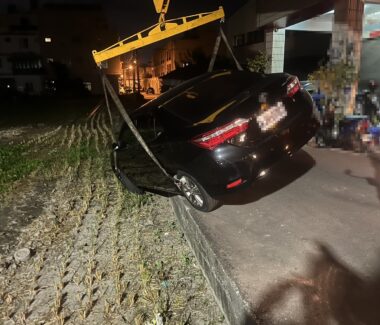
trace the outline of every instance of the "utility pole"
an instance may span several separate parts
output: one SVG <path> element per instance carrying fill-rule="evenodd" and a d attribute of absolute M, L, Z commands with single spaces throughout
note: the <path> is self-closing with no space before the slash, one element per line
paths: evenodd
<path fill-rule="evenodd" d="M 137 51 L 135 51 L 135 59 L 136 65 L 137 81 L 137 90 L 140 95 L 141 88 L 140 83 L 140 76 L 139 63 L 137 55 Z"/>
<path fill-rule="evenodd" d="M 360 64 L 362 41 L 363 25 L 364 3 L 362 0 L 335 0 L 335 11 L 332 38 L 332 44 L 330 52 L 330 59 L 331 63 L 336 64 L 342 62 L 350 66 L 354 67 L 355 74 L 358 74 L 360 70 Z M 358 81 L 349 81 L 345 91 L 341 90 L 337 94 L 341 107 L 338 113 L 345 115 L 353 114 L 355 106 L 355 100 L 358 89 Z"/>
<path fill-rule="evenodd" d="M 135 51 L 132 56 L 132 64 L 133 68 L 132 72 L 133 78 L 133 93 L 137 92 L 136 91 L 136 82 L 135 69 L 136 71 L 135 62 L 136 64 L 135 55 Z"/>

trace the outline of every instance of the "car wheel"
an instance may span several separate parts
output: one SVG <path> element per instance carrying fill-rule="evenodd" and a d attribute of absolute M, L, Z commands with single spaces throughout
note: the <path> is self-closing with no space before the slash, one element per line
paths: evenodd
<path fill-rule="evenodd" d="M 205 212 L 209 212 L 214 210 L 221 205 L 220 201 L 213 198 L 209 195 L 206 191 L 193 177 L 186 173 L 180 172 L 177 176 L 180 189 L 182 193 L 186 198 L 191 205 L 196 209 Z"/>

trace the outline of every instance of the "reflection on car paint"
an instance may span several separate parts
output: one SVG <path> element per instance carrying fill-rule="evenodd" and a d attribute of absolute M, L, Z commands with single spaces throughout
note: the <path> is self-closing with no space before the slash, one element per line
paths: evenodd
<path fill-rule="evenodd" d="M 197 122 L 198 123 L 192 124 L 195 126 L 201 124 L 208 123 L 212 123 L 219 114 L 228 108 L 233 105 L 238 101 L 234 100 L 229 103 L 225 105 L 218 110 L 201 121 Z"/>

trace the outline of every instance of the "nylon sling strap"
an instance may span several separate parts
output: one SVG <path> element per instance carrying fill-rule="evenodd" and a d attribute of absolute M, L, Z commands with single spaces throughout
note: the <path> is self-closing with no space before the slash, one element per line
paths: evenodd
<path fill-rule="evenodd" d="M 212 55 L 209 65 L 208 70 L 208 72 L 212 72 L 214 67 L 217 55 L 220 47 L 221 39 L 221 34 L 219 33 L 216 40 Z"/>
<path fill-rule="evenodd" d="M 166 176 L 172 179 L 172 178 L 158 160 L 149 148 L 145 141 L 141 136 L 139 132 L 136 128 L 126 110 L 108 79 L 105 74 L 101 71 L 102 82 L 103 82 L 106 89 L 110 95 L 116 106 L 123 119 L 126 123 L 138 141 L 149 156 Z M 108 95 L 105 93 L 106 97 Z"/>
<path fill-rule="evenodd" d="M 109 115 L 110 123 L 113 130 L 113 121 L 110 107 L 109 102 L 108 95 L 106 89 L 105 81 L 103 77 L 103 73 L 101 73 L 102 84 L 105 97 L 105 103 L 106 101 L 107 110 Z"/>
<path fill-rule="evenodd" d="M 243 69 L 233 52 L 233 51 L 231 47 L 223 30 L 222 26 L 220 26 L 219 29 L 219 34 L 216 40 L 208 70 L 208 72 L 212 72 L 214 67 L 217 55 L 220 47 L 221 39 L 223 39 L 228 51 L 233 59 L 235 63 L 237 68 L 239 71 L 243 71 Z"/>

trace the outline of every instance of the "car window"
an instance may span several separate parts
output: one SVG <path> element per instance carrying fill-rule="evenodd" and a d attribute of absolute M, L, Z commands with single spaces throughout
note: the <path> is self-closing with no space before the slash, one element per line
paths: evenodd
<path fill-rule="evenodd" d="M 121 130 L 119 138 L 120 142 L 121 141 L 122 146 L 135 144 L 137 143 L 137 139 L 136 138 L 126 123 L 125 122 Z"/>
<path fill-rule="evenodd" d="M 158 119 L 154 116 L 150 114 L 145 114 L 147 115 L 143 115 L 133 121 L 136 127 L 144 139 L 145 141 L 149 142 L 153 141 L 163 132 L 163 128 L 161 124 Z"/>
<path fill-rule="evenodd" d="M 133 119 L 133 123 L 139 132 L 146 142 L 151 142 L 158 138 L 157 137 L 161 135 L 164 129 L 159 120 L 159 119 L 150 114 L 143 114 Z M 124 123 L 119 136 L 119 140 L 123 146 L 128 145 L 134 145 L 138 144 L 138 141 L 126 123 Z"/>

